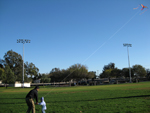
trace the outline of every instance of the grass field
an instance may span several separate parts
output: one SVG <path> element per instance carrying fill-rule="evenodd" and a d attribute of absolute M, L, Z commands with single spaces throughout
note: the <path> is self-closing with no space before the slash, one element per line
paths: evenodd
<path fill-rule="evenodd" d="M 142 82 L 140 83 L 134 83 L 110 85 L 88 86 L 63 87 L 40 87 L 39 93 L 39 100 L 40 102 L 40 97 L 44 96 L 45 100 L 47 104 L 47 108 L 46 113 L 150 113 L 150 82 Z M 3 86 L 0 89 L 0 113 L 25 113 L 27 109 L 27 106 L 25 101 L 25 97 L 28 92 L 34 88 L 9 88 L 9 86 L 6 90 Z M 41 106 L 37 105 L 36 106 L 36 113 L 41 113 Z"/>

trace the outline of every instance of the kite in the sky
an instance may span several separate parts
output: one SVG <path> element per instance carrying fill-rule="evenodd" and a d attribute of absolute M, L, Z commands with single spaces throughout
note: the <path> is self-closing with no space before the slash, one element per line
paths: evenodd
<path fill-rule="evenodd" d="M 144 10 L 142 9 L 147 8 L 146 10 L 141 13 L 139 14 L 141 14 L 148 10 L 148 8 L 149 7 L 142 5 L 144 4 L 140 4 L 137 8 L 133 8 L 133 9 L 137 9 L 141 6 L 142 7 L 141 10 Z"/>

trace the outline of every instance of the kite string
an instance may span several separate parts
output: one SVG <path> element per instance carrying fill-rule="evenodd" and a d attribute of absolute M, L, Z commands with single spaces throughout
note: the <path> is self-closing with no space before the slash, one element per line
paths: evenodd
<path fill-rule="evenodd" d="M 135 14 L 124 24 L 112 35 L 100 46 L 90 55 L 80 64 L 83 64 L 85 62 L 92 56 L 101 48 L 112 38 L 124 27 L 139 13 L 139 11 Z M 56 87 L 56 86 L 53 88 L 45 95 L 42 97 L 46 97 L 51 91 L 52 93 L 52 89 L 53 91 Z M 73 71 L 65 77 L 62 81 L 69 77 L 76 69 Z"/>
<path fill-rule="evenodd" d="M 135 14 L 123 25 L 112 35 L 100 46 L 89 56 L 81 63 L 84 63 L 85 62 L 93 55 L 102 47 L 112 38 L 126 25 L 139 13 L 139 11 Z"/>
<path fill-rule="evenodd" d="M 63 81 L 71 75 L 76 69 L 74 70 L 69 74 L 62 80 L 61 79 L 61 83 Z M 43 97 L 47 96 L 50 92 L 53 92 L 51 91 L 53 90 L 57 87 L 55 86 L 53 89 L 51 90 L 44 96 Z"/>

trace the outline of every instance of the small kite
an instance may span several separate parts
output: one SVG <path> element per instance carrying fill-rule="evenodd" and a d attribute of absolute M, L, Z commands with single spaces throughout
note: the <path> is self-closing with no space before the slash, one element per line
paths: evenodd
<path fill-rule="evenodd" d="M 137 8 L 132 8 L 134 9 L 138 9 L 141 5 L 141 8 L 142 6 L 141 11 L 145 8 L 147 8 L 146 10 L 141 13 L 140 14 L 140 15 L 149 9 L 148 8 L 149 7 L 142 5 L 144 4 L 140 4 Z"/>

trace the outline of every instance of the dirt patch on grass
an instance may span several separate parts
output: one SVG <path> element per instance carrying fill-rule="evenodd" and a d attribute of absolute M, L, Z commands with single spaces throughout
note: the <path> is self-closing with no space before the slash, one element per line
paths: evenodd
<path fill-rule="evenodd" d="M 144 90 L 142 89 L 149 90 L 150 90 L 150 87 L 146 87 L 148 88 L 134 88 L 138 90 Z"/>

